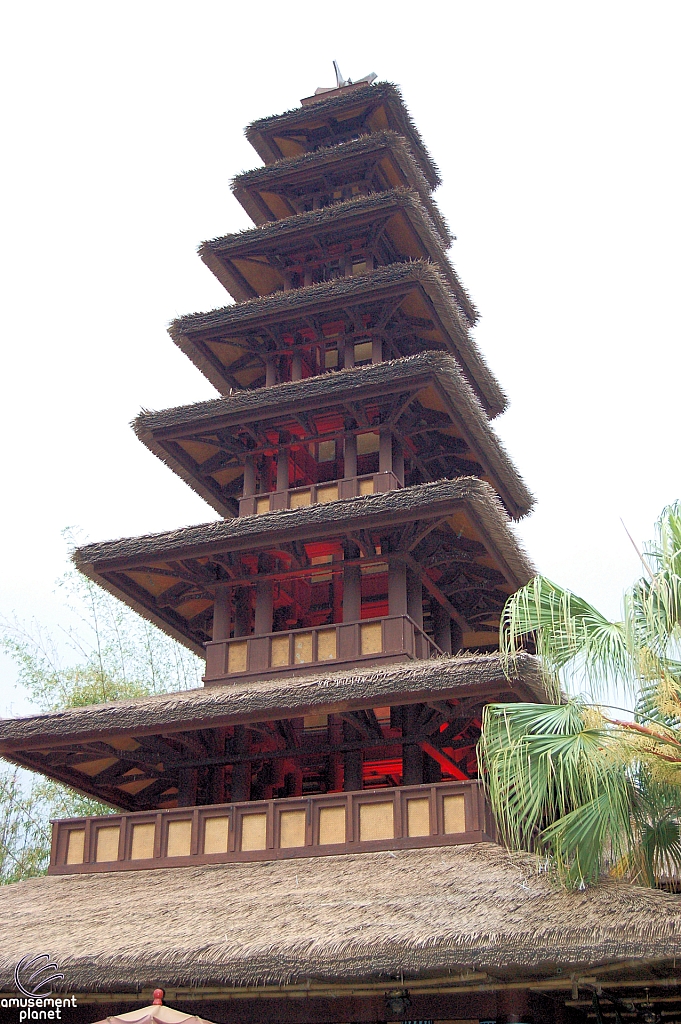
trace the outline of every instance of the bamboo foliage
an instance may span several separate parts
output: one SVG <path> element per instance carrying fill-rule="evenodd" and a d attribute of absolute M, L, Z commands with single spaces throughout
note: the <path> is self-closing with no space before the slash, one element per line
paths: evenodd
<path fill-rule="evenodd" d="M 489 705 L 485 712 L 480 754 L 490 798 L 504 839 L 511 848 L 540 850 L 554 861 L 564 882 L 573 887 L 595 882 L 604 869 L 653 885 L 681 871 L 681 658 L 681 503 L 666 507 L 656 525 L 655 539 L 640 555 L 644 573 L 624 594 L 622 620 L 610 621 L 585 600 L 539 575 L 509 599 L 501 621 L 501 652 L 507 672 L 530 642 L 538 653 L 552 705 Z M 609 702 L 614 693 L 635 701 L 634 718 L 615 718 L 596 702 Z M 564 696 L 584 690 L 589 696 Z"/>

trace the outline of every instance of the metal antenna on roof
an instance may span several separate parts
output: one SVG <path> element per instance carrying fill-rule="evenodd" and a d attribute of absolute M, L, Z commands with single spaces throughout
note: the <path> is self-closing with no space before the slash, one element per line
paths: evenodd
<path fill-rule="evenodd" d="M 337 88 L 341 88 L 347 85 L 352 84 L 351 80 L 344 80 L 338 64 L 336 60 L 333 60 L 333 65 L 336 77 Z"/>

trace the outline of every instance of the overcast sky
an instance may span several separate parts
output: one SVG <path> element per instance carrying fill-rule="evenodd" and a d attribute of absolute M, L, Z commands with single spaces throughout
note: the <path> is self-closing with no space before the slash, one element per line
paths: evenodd
<path fill-rule="evenodd" d="M 196 256 L 198 242 L 250 224 L 228 189 L 230 177 L 261 162 L 242 135 L 248 121 L 294 107 L 318 85 L 333 85 L 333 57 L 347 78 L 368 74 L 397 83 L 443 175 L 437 200 L 458 238 L 450 255 L 482 314 L 476 338 L 512 403 L 496 428 L 537 499 L 536 510 L 517 530 L 539 569 L 616 615 L 622 589 L 638 572 L 637 558 L 619 520 L 642 542 L 663 506 L 681 496 L 678 452 L 680 215 L 679 72 L 679 2 L 484 2 L 337 5 L 156 0 L 23 3 L 5 4 L 2 19 L 2 352 L 1 401 L 3 462 L 1 614 L 35 618 L 53 629 L 63 617 L 53 584 L 66 565 L 62 528 L 77 525 L 94 541 L 212 520 L 215 513 L 135 440 L 128 424 L 141 407 L 156 409 L 213 397 L 214 389 L 171 343 L 165 327 L 174 316 L 218 307 L 231 299 Z M 25 710 L 10 661 L 0 662 L 0 712 Z"/>

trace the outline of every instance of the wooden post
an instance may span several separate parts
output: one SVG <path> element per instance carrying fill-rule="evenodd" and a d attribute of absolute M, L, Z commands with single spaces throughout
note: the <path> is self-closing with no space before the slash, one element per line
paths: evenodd
<path fill-rule="evenodd" d="M 254 457 L 250 455 L 245 458 L 244 468 L 243 491 L 243 497 L 252 497 L 256 492 L 256 478 Z"/>
<path fill-rule="evenodd" d="M 215 590 L 213 618 L 212 641 L 217 641 L 229 639 L 230 627 L 230 606 L 228 589 L 223 585 L 218 585 Z"/>
<path fill-rule="evenodd" d="M 357 791 L 363 789 L 363 775 L 362 770 L 363 758 L 363 754 L 361 750 L 351 750 L 344 753 L 344 773 L 343 790 L 346 792 Z M 357 733 L 348 723 L 343 722 L 343 734 L 345 742 L 351 742 L 357 739 Z"/>
<path fill-rule="evenodd" d="M 245 761 L 233 764 L 232 773 L 231 802 L 238 802 L 250 799 L 251 777 L 251 763 Z M 248 736 L 244 725 L 236 725 L 234 729 L 233 747 L 235 755 L 243 755 L 247 753 L 248 747 Z"/>
<path fill-rule="evenodd" d="M 424 783 L 423 762 L 423 752 L 417 743 L 403 743 L 402 750 L 403 771 L 402 776 L 402 785 L 420 785 Z M 415 731 L 415 724 L 422 705 L 407 705 L 402 708 L 402 733 L 403 739 L 408 739 Z"/>
<path fill-rule="evenodd" d="M 181 768 L 178 773 L 178 806 L 183 807 L 195 806 L 197 798 L 197 790 L 198 774 L 196 769 Z"/>
<path fill-rule="evenodd" d="M 256 596 L 255 617 L 254 634 L 258 636 L 271 633 L 273 620 L 273 587 L 271 581 L 264 580 L 256 583 Z"/>
<path fill-rule="evenodd" d="M 436 601 L 432 598 L 431 603 L 431 612 L 434 628 L 434 639 L 438 646 L 447 654 L 452 654 L 452 645 L 451 620 L 447 611 Z"/>
<path fill-rule="evenodd" d="M 343 622 L 358 622 L 361 618 L 361 573 L 359 565 L 348 565 L 343 567 Z"/>
<path fill-rule="evenodd" d="M 379 472 L 391 472 L 393 468 L 393 441 L 391 431 L 387 428 L 381 428 L 379 435 Z"/>
<path fill-rule="evenodd" d="M 462 649 L 463 645 L 463 637 L 462 630 L 458 623 L 450 619 L 451 651 L 452 653 L 456 653 Z"/>
<path fill-rule="evenodd" d="M 372 339 L 372 364 L 376 364 L 383 361 L 383 342 L 381 338 L 374 336 Z"/>
<path fill-rule="evenodd" d="M 249 635 L 251 631 L 250 614 L 249 590 L 245 587 L 240 587 L 235 590 L 234 598 L 235 612 L 235 627 L 234 631 L 235 637 L 241 637 Z"/>
<path fill-rule="evenodd" d="M 302 353 L 301 349 L 297 348 L 293 350 L 292 359 L 292 366 L 291 381 L 298 381 L 302 379 Z"/>
<path fill-rule="evenodd" d="M 357 436 L 354 434 L 347 434 L 344 439 L 344 478 L 353 478 L 357 476 Z"/>
<path fill-rule="evenodd" d="M 393 464 L 392 469 L 400 485 L 404 487 L 405 479 L 405 467 L 404 452 L 401 446 L 393 438 Z"/>
<path fill-rule="evenodd" d="M 354 343 L 354 337 L 351 335 L 346 338 L 344 349 L 344 368 L 348 369 L 353 368 L 355 364 L 354 353 L 355 346 Z"/>
<path fill-rule="evenodd" d="M 406 564 L 400 561 L 392 560 L 389 562 L 388 579 L 388 587 L 389 615 L 407 615 L 407 573 Z"/>
<path fill-rule="evenodd" d="M 339 753 L 332 753 L 329 757 L 328 782 L 329 791 L 336 792 L 342 791 L 343 785 L 343 765 L 341 757 Z M 327 738 L 329 744 L 332 748 L 339 746 L 343 738 L 342 720 L 336 715 L 328 715 Z"/>
<path fill-rule="evenodd" d="M 276 360 L 276 355 L 268 355 L 266 358 L 266 386 L 272 386 L 277 383 Z"/>
<path fill-rule="evenodd" d="M 288 489 L 289 485 L 289 454 L 287 449 L 280 449 L 278 453 L 277 462 L 277 480 L 276 487 L 277 491 L 284 491 Z"/>
<path fill-rule="evenodd" d="M 420 578 L 409 569 L 407 575 L 407 613 L 420 629 L 423 629 L 423 601 L 422 586 Z"/>

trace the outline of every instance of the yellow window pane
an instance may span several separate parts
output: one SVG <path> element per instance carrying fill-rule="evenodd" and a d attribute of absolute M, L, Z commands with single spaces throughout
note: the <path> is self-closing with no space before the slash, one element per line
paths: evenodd
<path fill-rule="evenodd" d="M 359 262 L 353 263 L 352 268 L 352 277 L 357 276 L 365 274 L 367 271 L 367 266 L 366 261 Z"/>
<path fill-rule="evenodd" d="M 256 514 L 264 514 L 269 512 L 270 508 L 270 498 L 269 494 L 264 496 L 256 497 L 255 506 Z"/>
<path fill-rule="evenodd" d="M 454 834 L 466 832 L 465 810 L 464 795 L 450 795 L 443 798 L 444 824 L 444 830 L 445 834 Z"/>
<path fill-rule="evenodd" d="M 266 850 L 266 814 L 248 814 L 243 816 L 241 824 L 241 851 L 247 851 Z"/>
<path fill-rule="evenodd" d="M 337 657 L 336 628 L 319 630 L 317 636 L 317 659 L 320 661 L 333 660 Z"/>
<path fill-rule="evenodd" d="M 319 462 L 324 462 L 333 461 L 336 456 L 336 444 L 335 440 L 330 440 L 326 441 L 318 442 L 318 455 L 317 457 Z"/>
<path fill-rule="evenodd" d="M 346 839 L 346 809 L 345 804 L 339 806 L 325 807 L 320 810 L 319 819 L 319 845 L 327 845 L 345 843 Z"/>
<path fill-rule="evenodd" d="M 167 857 L 189 856 L 191 852 L 192 824 L 191 818 L 186 820 L 170 821 L 168 825 L 167 852 Z"/>
<path fill-rule="evenodd" d="M 285 635 L 272 637 L 271 642 L 271 667 L 277 667 L 286 666 L 290 664 L 290 634 L 283 634 Z"/>
<path fill-rule="evenodd" d="M 131 859 L 136 860 L 153 858 L 154 851 L 155 823 L 133 825 L 132 835 L 131 854 Z"/>
<path fill-rule="evenodd" d="M 374 492 L 374 481 L 373 477 L 359 479 L 359 493 L 361 496 L 372 495 Z"/>
<path fill-rule="evenodd" d="M 309 506 L 311 503 L 311 493 L 310 489 L 293 491 L 290 495 L 289 508 L 297 508 Z"/>
<path fill-rule="evenodd" d="M 280 818 L 280 848 L 284 849 L 301 847 L 305 846 L 306 830 L 306 811 L 303 809 L 282 812 Z"/>
<path fill-rule="evenodd" d="M 66 864 L 82 864 L 84 860 L 84 848 L 85 830 L 77 829 L 79 830 L 70 830 L 68 834 L 68 838 L 66 860 Z"/>
<path fill-rule="evenodd" d="M 380 441 L 378 432 L 372 431 L 357 435 L 357 451 L 358 455 L 370 454 L 379 450 Z M 367 344 L 368 352 L 368 358 L 371 358 L 371 343 Z M 356 346 L 356 351 L 360 346 Z"/>
<path fill-rule="evenodd" d="M 362 623 L 360 630 L 361 634 L 361 653 L 364 655 L 378 653 L 382 652 L 382 627 L 380 622 Z"/>
<path fill-rule="evenodd" d="M 338 483 L 323 485 L 317 486 L 317 503 L 327 503 L 333 501 L 338 500 Z"/>
<path fill-rule="evenodd" d="M 392 801 L 377 803 L 362 803 L 359 809 L 360 841 L 367 841 L 394 838 L 394 814 Z"/>
<path fill-rule="evenodd" d="M 228 852 L 229 830 L 229 817 L 225 816 L 211 817 L 205 820 L 204 841 L 204 853 L 209 854 L 224 853 Z"/>
<path fill-rule="evenodd" d="M 338 366 L 338 348 L 334 349 L 327 349 L 325 352 L 325 368 L 334 368 Z"/>
<path fill-rule="evenodd" d="M 120 826 L 105 826 L 97 829 L 96 848 L 96 863 L 117 861 L 118 857 L 120 833 Z"/>
<path fill-rule="evenodd" d="M 426 836 L 430 834 L 430 824 L 429 801 L 426 797 L 425 798 L 411 799 L 407 801 L 407 833 L 409 837 Z"/>
<path fill-rule="evenodd" d="M 307 663 L 312 661 L 312 633 L 304 633 L 300 634 L 296 634 L 294 640 L 294 660 L 296 664 Z"/>
<path fill-rule="evenodd" d="M 228 664 L 227 669 L 229 673 L 233 673 L 246 671 L 247 667 L 247 641 L 243 641 L 231 642 L 228 646 Z"/>

